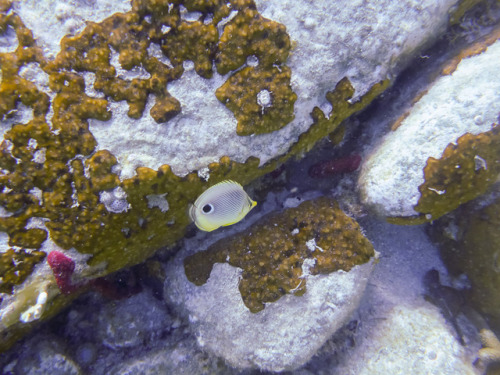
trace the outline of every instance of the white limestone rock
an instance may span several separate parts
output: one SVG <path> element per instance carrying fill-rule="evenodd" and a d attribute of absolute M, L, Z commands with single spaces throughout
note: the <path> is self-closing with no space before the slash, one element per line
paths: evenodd
<path fill-rule="evenodd" d="M 429 90 L 413 107 L 409 115 L 396 130 L 388 133 L 363 163 L 359 181 L 359 187 L 364 203 L 373 207 L 376 211 L 385 216 L 410 216 L 418 214 L 414 209 L 420 197 L 418 188 L 424 181 L 424 168 L 429 157 L 440 158 L 447 145 L 466 133 L 478 134 L 490 130 L 493 123 L 498 122 L 500 111 L 500 102 L 497 97 L 500 90 L 500 71 L 497 66 L 500 59 L 500 42 L 498 41 L 481 54 L 464 59 L 452 74 L 440 77 Z"/>
<path fill-rule="evenodd" d="M 201 286 L 196 286 L 187 280 L 182 263 L 182 253 L 167 269 L 167 279 L 165 283 L 165 294 L 176 307 L 180 315 L 189 319 L 192 332 L 197 338 L 199 346 L 209 352 L 221 357 L 232 366 L 242 369 L 254 368 L 270 371 L 280 371 L 296 369 L 308 361 L 334 332 L 347 322 L 359 304 L 375 261 L 354 267 L 350 272 L 339 271 L 328 275 L 307 276 L 307 292 L 302 296 L 286 295 L 275 302 L 267 304 L 264 310 L 257 313 L 250 312 L 243 302 L 238 287 L 240 276 L 240 270 L 227 264 L 215 264 L 208 282 Z"/>
<path fill-rule="evenodd" d="M 465 353 L 465 349 L 459 343 L 436 307 L 427 304 L 420 306 L 401 305 L 394 308 L 380 320 L 376 327 L 369 332 L 360 345 L 355 346 L 349 354 L 349 360 L 336 368 L 332 374 L 337 375 L 372 375 L 395 374 L 430 375 L 474 375 L 479 373 Z"/>

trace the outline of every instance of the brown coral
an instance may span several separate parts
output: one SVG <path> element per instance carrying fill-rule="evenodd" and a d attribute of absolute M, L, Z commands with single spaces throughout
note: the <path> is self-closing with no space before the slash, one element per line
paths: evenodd
<path fill-rule="evenodd" d="M 247 57 L 252 56 L 258 57 L 260 68 L 269 68 L 275 65 L 280 65 L 286 62 L 291 46 L 289 37 L 284 26 L 276 22 L 268 20 L 260 15 L 256 9 L 254 2 L 250 0 L 235 1 L 234 7 L 239 10 L 236 16 L 227 23 L 220 39 L 219 48 L 216 59 L 217 71 L 221 74 L 225 74 L 242 66 L 246 61 Z"/>
<path fill-rule="evenodd" d="M 425 214 L 428 219 L 435 219 L 453 210 L 462 204 L 475 198 L 484 193 L 490 185 L 495 182 L 500 171 L 500 126 L 494 125 L 492 130 L 476 135 L 468 133 L 458 138 L 457 144 L 449 144 L 444 151 L 441 159 L 429 158 L 424 170 L 425 182 L 419 188 L 421 196 L 415 208 L 416 211 Z"/>
<path fill-rule="evenodd" d="M 297 97 L 290 87 L 291 70 L 286 67 L 278 68 L 274 67 L 268 70 L 256 69 L 252 67 L 248 67 L 239 71 L 229 78 L 216 92 L 217 98 L 233 112 L 238 121 L 237 130 L 238 135 L 246 135 L 266 133 L 280 129 L 293 120 L 294 116 L 293 109 Z"/>

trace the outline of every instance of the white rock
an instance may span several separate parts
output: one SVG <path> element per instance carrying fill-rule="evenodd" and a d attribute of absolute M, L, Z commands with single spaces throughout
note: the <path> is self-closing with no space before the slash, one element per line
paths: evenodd
<path fill-rule="evenodd" d="M 414 208 L 420 197 L 418 186 L 424 182 L 423 170 L 429 157 L 440 158 L 447 145 L 456 142 L 457 138 L 466 133 L 478 134 L 490 130 L 493 123 L 497 121 L 500 110 L 498 95 L 500 91 L 500 71 L 497 64 L 500 59 L 500 42 L 497 41 L 483 53 L 463 60 L 452 75 L 444 76 L 438 79 L 431 88 L 414 106 L 409 115 L 396 130 L 387 134 L 381 143 L 364 162 L 359 181 L 359 186 L 364 203 L 372 206 L 381 214 L 387 216 L 409 216 L 417 214 Z"/>
<path fill-rule="evenodd" d="M 302 296 L 286 295 L 275 302 L 266 305 L 265 309 L 257 313 L 251 313 L 243 303 L 238 287 L 240 276 L 240 270 L 227 264 L 215 264 L 207 284 L 196 286 L 187 280 L 182 265 L 183 257 L 179 257 L 170 266 L 165 286 L 165 294 L 184 316 L 189 318 L 191 328 L 198 341 L 200 347 L 222 358 L 236 368 L 256 368 L 269 371 L 279 371 L 296 369 L 308 361 L 334 332 L 347 322 L 359 303 L 374 265 L 374 261 L 355 267 L 349 272 L 340 271 L 327 275 L 307 275 L 307 292 Z"/>
<path fill-rule="evenodd" d="M 410 374 L 415 375 L 452 375 L 459 374 L 466 375 L 479 374 L 472 365 L 471 360 L 466 355 L 464 349 L 455 338 L 453 333 L 442 317 L 437 308 L 430 305 L 416 307 L 402 305 L 392 309 L 390 313 L 384 316 L 373 330 L 364 339 L 362 343 L 354 348 L 349 354 L 350 359 L 334 370 L 333 374 L 352 375 Z"/>
<path fill-rule="evenodd" d="M 25 0 L 13 3 L 13 10 L 19 15 L 26 26 L 32 31 L 37 42 L 43 49 L 45 54 L 50 57 L 54 57 L 60 50 L 59 44 L 61 39 L 67 34 L 74 35 L 83 30 L 86 25 L 86 21 L 99 22 L 116 12 L 125 12 L 131 9 L 131 3 L 128 1 L 104 0 L 89 0 L 85 1 L 65 0 L 45 0 L 41 2 L 36 0 Z"/>

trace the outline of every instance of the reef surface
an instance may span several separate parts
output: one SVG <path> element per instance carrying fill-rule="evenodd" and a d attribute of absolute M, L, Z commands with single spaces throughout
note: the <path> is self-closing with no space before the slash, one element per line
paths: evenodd
<path fill-rule="evenodd" d="M 496 217 L 500 160 L 497 56 L 500 14 L 497 1 L 340 1 L 181 0 L 85 1 L 0 1 L 0 225 L 0 367 L 3 373 L 120 374 L 134 373 L 239 374 L 284 372 L 296 375 L 361 373 L 480 374 L 495 363 L 495 335 L 498 331 L 498 305 L 488 300 L 498 287 Z M 210 233 L 198 231 L 189 220 L 188 208 L 207 188 L 227 179 L 238 181 L 258 204 L 243 221 Z M 466 255 L 461 263 L 452 257 L 458 250 Z M 460 218 L 470 212 L 471 228 Z M 472 254 L 470 244 L 477 244 L 481 255 Z M 427 275 L 439 275 L 432 287 Z"/>

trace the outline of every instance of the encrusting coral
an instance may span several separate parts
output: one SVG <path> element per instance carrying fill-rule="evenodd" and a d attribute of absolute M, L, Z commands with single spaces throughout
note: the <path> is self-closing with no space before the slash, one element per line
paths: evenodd
<path fill-rule="evenodd" d="M 455 144 L 449 144 L 444 151 L 440 159 L 429 158 L 424 171 L 425 181 L 419 188 L 421 196 L 414 210 L 425 215 L 427 219 L 436 219 L 453 210 L 462 204 L 475 198 L 482 194 L 496 181 L 500 171 L 500 127 L 496 123 L 490 131 L 475 135 L 468 133 L 460 137 Z"/>
<path fill-rule="evenodd" d="M 493 331 L 489 329 L 481 329 L 480 334 L 481 340 L 483 345 L 481 349 L 479 349 L 478 354 L 479 366 L 488 368 L 486 374 L 498 374 L 500 370 L 500 341 Z"/>
<path fill-rule="evenodd" d="M 185 259 L 184 264 L 187 278 L 197 285 L 202 285 L 208 280 L 214 263 L 226 263 L 242 269 L 242 273 L 239 288 L 244 304 L 254 313 L 263 310 L 266 303 L 273 302 L 286 294 L 302 295 L 306 290 L 306 274 L 325 274 L 340 270 L 348 271 L 356 265 L 368 262 L 374 254 L 373 246 L 363 235 L 357 222 L 342 212 L 334 200 L 324 197 L 314 200 L 304 202 L 296 208 L 291 208 L 264 218 L 244 232 L 218 242 L 206 250 L 197 253 Z"/>
<path fill-rule="evenodd" d="M 274 67 L 265 70 L 248 67 L 237 72 L 231 77 L 216 92 L 216 97 L 233 112 L 238 121 L 237 130 L 238 135 L 246 135 L 257 134 L 280 129 L 294 119 L 293 108 L 297 97 L 290 87 L 291 70 L 286 67 L 279 68 Z"/>
<path fill-rule="evenodd" d="M 21 284 L 32 271 L 35 265 L 40 262 L 45 258 L 46 254 L 41 251 L 28 252 L 23 249 L 17 251 L 10 249 L 5 252 L 0 254 L 0 293 L 12 293 L 13 286 L 16 285 Z"/>
<path fill-rule="evenodd" d="M 90 22 L 80 34 L 63 38 L 60 53 L 51 61 L 45 60 L 31 33 L 11 9 L 9 1 L 0 0 L 0 34 L 9 28 L 15 31 L 19 44 L 15 51 L 0 53 L 2 80 L 0 84 L 0 116 L 7 119 L 16 111 L 19 103 L 32 110 L 33 118 L 25 123 L 17 123 L 7 130 L 0 146 L 0 204 L 7 213 L 0 218 L 0 231 L 8 233 L 10 246 L 16 246 L 2 255 L 2 265 L 6 266 L 4 274 L 11 272 L 9 265 L 23 254 L 31 254 L 30 267 L 19 268 L 19 277 L 2 286 L 2 291 L 15 293 L 9 300 L 0 325 L 1 351 L 12 344 L 30 325 L 18 324 L 20 316 L 37 301 L 39 295 L 50 290 L 40 318 L 52 316 L 75 297 L 54 292 L 55 281 L 52 275 L 29 278 L 36 263 L 43 262 L 44 256 L 39 251 L 48 237 L 62 250 L 73 249 L 82 254 L 89 254 L 87 264 L 79 269 L 82 278 L 95 278 L 144 261 L 158 249 L 182 238 L 189 223 L 187 208 L 207 187 L 230 178 L 244 185 L 281 165 L 292 156 L 300 157 L 318 141 L 336 129 L 345 118 L 365 107 L 388 86 L 389 80 L 376 85 L 357 102 L 349 103 L 354 91 L 346 78 L 327 96 L 333 108 L 328 118 L 316 107 L 312 125 L 286 153 L 261 166 L 258 158 L 251 157 L 241 164 L 224 157 L 208 166 L 210 185 L 194 171 L 182 178 L 175 175 L 167 164 L 155 170 L 144 167 L 137 168 L 135 177 L 120 181 L 112 169 L 118 160 L 107 150 L 96 151 L 96 141 L 89 129 L 88 118 L 105 121 L 112 115 L 108 108 L 109 100 L 127 100 L 130 118 L 139 118 L 143 113 L 148 96 L 153 94 L 157 98 L 150 114 L 158 122 L 166 121 L 181 110 L 178 101 L 167 92 L 167 83 L 182 76 L 184 59 L 194 59 L 197 74 L 210 77 L 207 61 L 214 62 L 219 72 L 235 70 L 231 62 L 245 63 L 247 55 L 256 55 L 263 72 L 276 64 L 283 69 L 290 45 L 284 26 L 260 17 L 252 0 L 231 0 L 231 9 L 239 12 L 226 26 L 222 35 L 216 41 L 209 21 L 198 24 L 180 19 L 180 3 L 190 10 L 203 12 L 202 19 L 213 14 L 212 26 L 228 15 L 228 4 L 216 1 L 178 1 L 164 2 L 133 0 L 131 12 L 115 14 L 100 23 Z M 35 65 L 48 75 L 53 99 L 33 82 L 21 77 L 20 70 L 28 64 Z M 130 79 L 121 78 L 110 61 L 116 53 L 124 70 L 143 67 L 151 77 Z M 108 210 L 101 193 L 121 189 L 126 207 L 118 212 Z M 169 210 L 149 206 L 147 196 L 168 194 Z M 171 59 L 171 66 L 162 62 L 162 57 L 151 54 L 149 47 L 154 44 L 160 45 L 160 50 Z M 296 95 L 289 91 L 287 79 L 279 81 L 289 101 Z M 103 93 L 105 97 L 92 97 L 88 88 Z M 288 119 L 293 118 L 293 104 L 287 103 Z M 90 84 L 83 77 L 92 73 L 95 79 Z M 47 117 L 50 106 L 54 110 L 50 122 Z M 271 131 L 275 129 L 270 125 L 257 131 Z M 246 45 L 240 57 L 238 43 Z M 279 92 L 277 81 L 270 89 Z M 32 283 L 38 280 L 38 285 L 22 283 L 27 279 Z"/>

